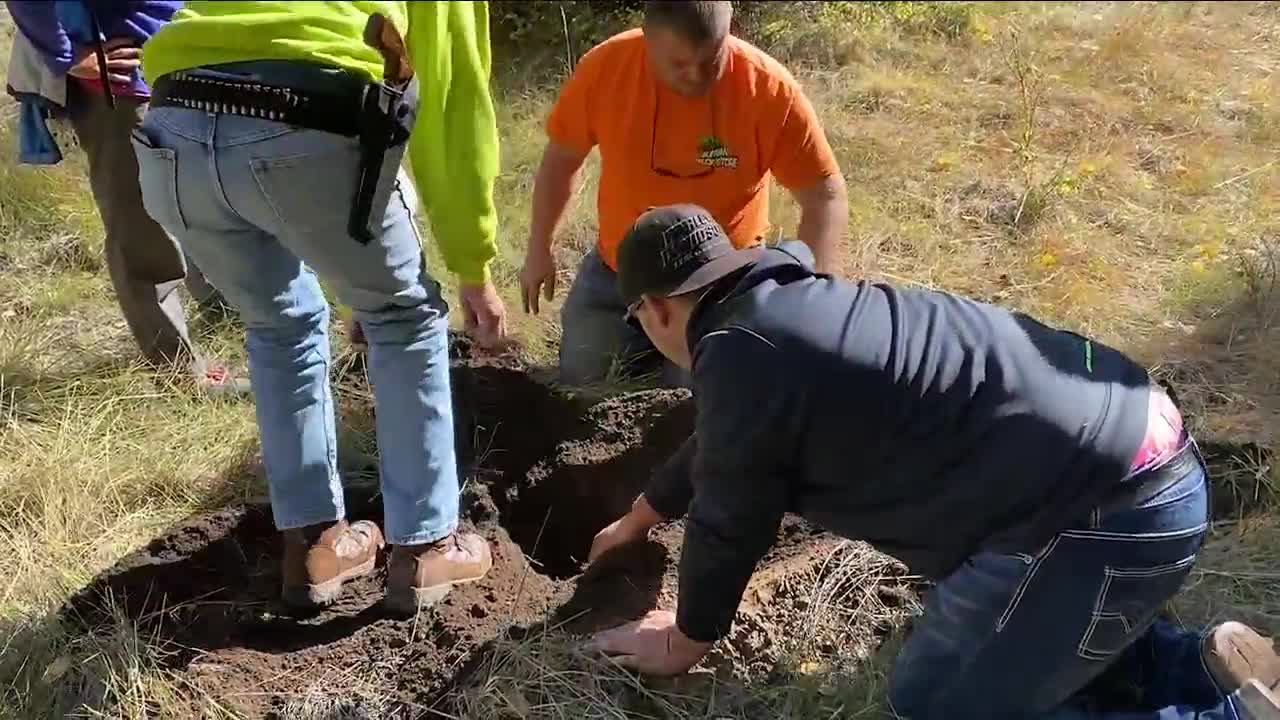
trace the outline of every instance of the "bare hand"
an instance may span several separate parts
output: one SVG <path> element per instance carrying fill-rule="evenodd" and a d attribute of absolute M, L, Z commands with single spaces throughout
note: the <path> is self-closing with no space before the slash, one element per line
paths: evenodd
<path fill-rule="evenodd" d="M 589 552 L 588 561 L 588 567 L 595 565 L 602 557 L 616 549 L 646 539 L 648 532 L 648 527 L 642 527 L 628 514 L 615 521 L 597 533 L 593 541 Z"/>
<path fill-rule="evenodd" d="M 484 348 L 495 351 L 504 349 L 507 344 L 507 334 L 504 304 L 490 281 L 477 284 L 463 284 L 460 288 L 460 296 L 464 312 L 465 330 Z"/>
<path fill-rule="evenodd" d="M 593 541 L 588 558 L 588 569 L 603 557 L 615 549 L 643 540 L 647 537 L 649 530 L 664 519 L 649 504 L 642 494 L 634 502 L 629 512 L 597 533 Z"/>
<path fill-rule="evenodd" d="M 700 661 L 711 648 L 712 643 L 699 642 L 689 639 L 677 626 L 675 614 L 669 611 L 652 611 L 642 620 L 598 633 L 592 639 L 589 645 L 592 649 L 610 656 L 620 666 L 653 675 L 674 675 L 686 672 Z"/>
<path fill-rule="evenodd" d="M 132 81 L 134 72 L 141 66 L 142 49 L 133 44 L 130 39 L 118 38 L 107 42 L 104 46 L 107 66 L 107 79 L 113 84 L 127 84 Z M 81 48 L 78 61 L 68 70 L 68 74 L 76 78 L 95 80 L 100 78 L 101 73 L 96 53 L 92 48 Z"/>
<path fill-rule="evenodd" d="M 548 245 L 530 240 L 524 264 L 520 274 L 520 280 L 524 310 L 527 313 L 538 314 L 540 309 L 539 302 L 539 294 L 543 295 L 548 302 L 554 298 L 556 286 L 557 268 L 554 257 Z"/>

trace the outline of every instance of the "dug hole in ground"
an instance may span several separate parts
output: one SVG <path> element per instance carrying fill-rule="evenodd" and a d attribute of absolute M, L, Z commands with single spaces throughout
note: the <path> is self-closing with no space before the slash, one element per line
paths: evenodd
<path fill-rule="evenodd" d="M 693 432 L 694 408 L 688 392 L 656 390 L 626 393 L 594 403 L 555 391 L 513 360 L 477 360 L 461 345 L 452 372 L 459 463 L 463 471 L 462 521 L 490 540 L 495 564 L 483 581 L 456 587 L 438 606 L 405 620 L 382 611 L 385 568 L 351 583 L 336 604 L 320 612 L 300 614 L 279 602 L 281 545 L 266 503 L 233 506 L 188 519 L 106 571 L 65 606 L 64 619 L 85 629 L 122 620 L 132 623 L 191 694 L 191 716 L 200 717 L 211 703 L 242 717 L 469 717 L 465 689 L 482 687 L 494 671 L 495 646 L 553 635 L 571 642 L 659 608 L 674 608 L 683 524 L 661 526 L 648 541 L 613 556 L 605 569 L 582 572 L 594 533 L 625 512 L 652 472 Z M 743 678 L 769 672 L 781 652 L 802 640 L 816 655 L 873 649 L 890 629 L 885 610 L 901 615 L 914 601 L 905 569 L 862 545 L 843 542 L 789 516 L 772 551 L 759 567 L 740 609 L 734 634 L 707 663 L 716 671 Z M 382 520 L 381 501 L 375 485 L 346 483 L 348 518 Z"/>

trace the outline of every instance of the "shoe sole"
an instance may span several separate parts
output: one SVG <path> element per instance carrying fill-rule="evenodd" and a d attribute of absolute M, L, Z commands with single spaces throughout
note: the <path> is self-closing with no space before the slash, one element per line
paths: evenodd
<path fill-rule="evenodd" d="M 422 588 L 416 588 L 412 587 L 397 589 L 388 588 L 384 601 L 384 607 L 394 613 L 404 615 L 412 615 L 424 609 L 428 609 L 441 601 L 456 586 L 476 582 L 484 578 L 492 567 L 491 561 L 483 572 L 474 577 L 461 579 L 438 585 Z"/>
<path fill-rule="evenodd" d="M 1264 685 L 1256 679 L 1250 679 L 1236 692 L 1236 696 L 1243 708 L 1248 720 L 1280 720 L 1280 700 Z"/>
<path fill-rule="evenodd" d="M 1280 657 L 1276 654 L 1272 640 L 1263 636 L 1252 628 L 1237 622 L 1228 622 L 1219 627 L 1231 628 L 1232 632 L 1228 634 L 1227 639 L 1239 641 L 1226 643 L 1221 647 L 1217 647 L 1212 636 L 1206 639 L 1206 646 L 1202 651 L 1206 666 L 1214 680 L 1224 692 L 1230 693 L 1242 687 L 1247 679 L 1240 670 L 1248 670 L 1263 687 L 1271 687 L 1280 682 Z M 1228 658 L 1232 655 L 1242 656 L 1249 668 L 1232 668 Z"/>
<path fill-rule="evenodd" d="M 322 607 L 332 604 L 341 594 L 345 583 L 350 580 L 370 574 L 376 565 L 377 555 L 376 552 L 367 562 L 347 570 L 332 579 L 322 583 L 291 588 L 285 588 L 282 592 L 282 596 L 286 604 L 296 607 Z"/>

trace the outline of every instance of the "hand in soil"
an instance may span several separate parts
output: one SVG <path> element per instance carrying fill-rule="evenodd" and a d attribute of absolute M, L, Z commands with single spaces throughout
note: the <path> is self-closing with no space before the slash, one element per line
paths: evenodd
<path fill-rule="evenodd" d="M 595 536 L 588 555 L 588 570 L 598 570 L 603 567 L 615 551 L 628 545 L 644 540 L 647 536 L 648 528 L 638 527 L 629 514 L 605 527 Z"/>
<path fill-rule="evenodd" d="M 609 656 L 620 666 L 647 674 L 667 676 L 685 673 L 700 661 L 711 648 L 712 643 L 699 642 L 689 639 L 677 626 L 675 613 L 668 611 L 652 611 L 642 620 L 598 633 L 592 639 L 590 647 Z"/>
<path fill-rule="evenodd" d="M 632 510 L 597 533 L 594 539 L 588 555 L 588 569 L 598 568 L 601 560 L 617 549 L 645 539 L 650 529 L 662 519 L 642 495 L 633 503 Z"/>

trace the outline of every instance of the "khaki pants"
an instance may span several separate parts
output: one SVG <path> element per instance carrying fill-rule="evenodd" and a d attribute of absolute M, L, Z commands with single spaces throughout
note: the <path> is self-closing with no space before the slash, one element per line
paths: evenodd
<path fill-rule="evenodd" d="M 188 264 L 176 241 L 149 216 L 143 206 L 139 184 L 137 160 L 131 142 L 131 131 L 139 124 L 147 104 L 134 98 L 118 97 L 113 110 L 103 97 L 83 90 L 71 80 L 69 90 L 70 119 L 80 146 L 87 155 L 91 190 L 105 230 L 104 249 L 108 271 L 124 317 L 144 357 L 154 365 L 196 370 L 201 363 L 189 337 L 178 288 L 185 278 L 190 292 L 199 301 L 215 300 L 215 292 L 195 267 Z"/>

